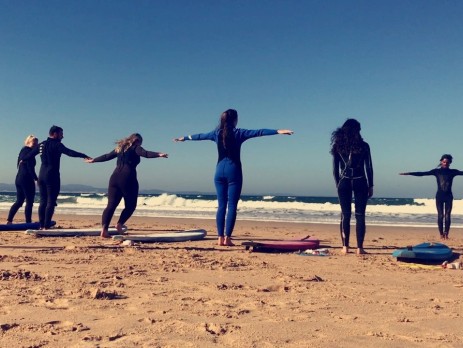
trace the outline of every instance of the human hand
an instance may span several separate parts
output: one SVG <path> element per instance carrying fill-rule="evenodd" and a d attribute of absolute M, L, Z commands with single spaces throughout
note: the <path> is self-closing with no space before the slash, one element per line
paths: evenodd
<path fill-rule="evenodd" d="M 286 129 L 281 129 L 277 131 L 279 133 L 277 134 L 290 135 L 294 134 L 294 131 Z"/>
<path fill-rule="evenodd" d="M 373 187 L 369 187 L 368 192 L 368 198 L 371 198 L 373 195 Z"/>

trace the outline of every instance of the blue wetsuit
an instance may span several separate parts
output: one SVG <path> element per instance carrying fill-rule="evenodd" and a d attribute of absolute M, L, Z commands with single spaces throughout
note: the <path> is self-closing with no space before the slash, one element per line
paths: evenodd
<path fill-rule="evenodd" d="M 235 128 L 233 131 L 235 140 L 232 149 L 225 149 L 222 141 L 221 130 L 217 129 L 208 133 L 202 133 L 184 137 L 185 140 L 191 140 L 195 141 L 208 140 L 214 141 L 217 145 L 218 155 L 218 160 L 214 180 L 217 194 L 218 204 L 218 208 L 216 216 L 217 231 L 219 237 L 227 236 L 231 237 L 235 224 L 237 212 L 237 207 L 241 192 L 243 182 L 242 167 L 240 157 L 240 152 L 242 143 L 251 138 L 278 134 L 277 130 L 264 129 L 256 130 L 251 130 Z"/>
<path fill-rule="evenodd" d="M 26 224 L 32 222 L 32 210 L 36 192 L 35 183 L 38 179 L 35 170 L 36 163 L 35 156 L 25 161 L 25 157 L 34 149 L 30 147 L 24 146 L 19 153 L 17 164 L 18 170 L 15 181 L 17 193 L 17 198 L 15 202 L 11 207 L 8 216 L 7 221 L 12 222 L 14 217 L 18 210 L 26 200 L 25 213 Z"/>
<path fill-rule="evenodd" d="M 438 228 L 441 236 L 448 236 L 451 223 L 451 213 L 453 205 L 453 197 L 452 188 L 453 180 L 455 176 L 463 175 L 463 171 L 447 168 L 436 168 L 429 171 L 423 172 L 409 172 L 404 174 L 415 176 L 435 176 L 437 183 L 436 202 L 436 206 L 438 213 Z M 444 220 L 445 222 L 445 228 L 444 225 Z"/>

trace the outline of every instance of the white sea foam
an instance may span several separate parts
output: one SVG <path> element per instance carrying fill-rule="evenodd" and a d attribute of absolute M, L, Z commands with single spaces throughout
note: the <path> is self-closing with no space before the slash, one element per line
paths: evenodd
<path fill-rule="evenodd" d="M 329 203 L 319 199 L 320 203 L 306 203 L 295 197 L 261 196 L 261 199 L 254 197 L 252 201 L 248 198 L 240 200 L 238 218 L 244 220 L 332 223 L 339 223 L 340 206 L 332 198 Z M 141 216 L 168 217 L 215 218 L 217 203 L 215 196 L 188 196 L 182 197 L 178 195 L 165 193 L 160 195 L 143 195 L 139 196 L 137 209 L 135 215 Z M 367 208 L 367 220 L 369 224 L 396 225 L 424 225 L 435 226 L 436 214 L 435 199 L 415 199 L 412 204 L 393 205 L 381 204 L 369 204 Z M 107 196 L 103 194 L 86 194 L 78 195 L 64 194 L 59 196 L 57 212 L 82 215 L 89 214 L 101 214 L 107 204 Z M 453 226 L 463 226 L 463 200 L 454 200 L 452 219 Z M 1 201 L 0 210 L 8 211 L 13 201 Z M 123 207 L 123 200 L 115 213 L 119 214 Z M 36 202 L 34 210 L 39 206 Z M 281 198 L 282 201 L 274 201 Z M 400 199 L 396 200 L 400 203 Z"/>

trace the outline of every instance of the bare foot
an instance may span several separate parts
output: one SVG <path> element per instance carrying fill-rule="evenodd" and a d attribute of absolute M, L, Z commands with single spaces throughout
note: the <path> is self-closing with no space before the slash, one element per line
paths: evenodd
<path fill-rule="evenodd" d="M 347 246 L 343 246 L 341 252 L 343 255 L 346 255 L 349 251 Z"/>
<path fill-rule="evenodd" d="M 119 223 L 116 224 L 116 229 L 118 233 L 119 234 L 123 234 L 124 232 L 124 225 Z"/>
<path fill-rule="evenodd" d="M 362 248 L 358 248 L 356 252 L 357 255 L 364 255 L 368 253 Z"/>
<path fill-rule="evenodd" d="M 12 221 L 7 221 L 6 223 L 7 225 L 11 225 L 12 223 Z"/>
<path fill-rule="evenodd" d="M 103 229 L 101 232 L 100 237 L 103 238 L 110 238 L 110 234 L 109 236 L 108 231 L 107 229 Z"/>
<path fill-rule="evenodd" d="M 225 237 L 224 245 L 229 246 L 235 246 L 235 244 L 231 241 L 231 237 Z"/>
<path fill-rule="evenodd" d="M 224 237 L 218 237 L 217 245 L 222 246 L 226 245 L 224 243 Z"/>

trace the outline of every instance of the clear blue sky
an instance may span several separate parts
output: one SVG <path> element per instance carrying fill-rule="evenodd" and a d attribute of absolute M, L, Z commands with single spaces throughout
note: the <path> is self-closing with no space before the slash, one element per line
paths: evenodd
<path fill-rule="evenodd" d="M 242 0 L 154 1 L 86 1 L 14 1 L 0 0 L 0 82 L 1 157 L 0 182 L 13 184 L 16 171 L 15 162 L 26 135 L 32 133 L 44 140 L 51 125 L 56 124 L 65 129 L 63 144 L 72 149 L 96 156 L 111 151 L 116 140 L 135 132 L 143 134 L 145 149 L 169 153 L 170 159 L 143 160 L 138 169 L 140 187 L 172 191 L 214 191 L 213 178 L 217 150 L 212 142 L 172 143 L 174 137 L 212 130 L 217 124 L 220 113 L 229 108 L 238 109 L 241 128 L 290 128 L 296 132 L 293 136 L 276 136 L 250 140 L 241 148 L 245 179 L 243 193 L 286 193 L 302 195 L 335 195 L 329 151 L 330 133 L 350 116 L 362 122 L 362 134 L 371 147 L 375 172 L 375 196 L 432 197 L 437 189 L 434 178 L 400 177 L 399 172 L 434 168 L 443 152 L 454 155 L 453 168 L 463 169 L 463 20 L 463 2 L 439 0 L 279 1 Z M 63 184 L 78 183 L 105 188 L 116 161 L 91 165 L 63 155 L 61 175 Z M 453 194 L 458 198 L 463 197 L 463 178 L 456 177 Z"/>

